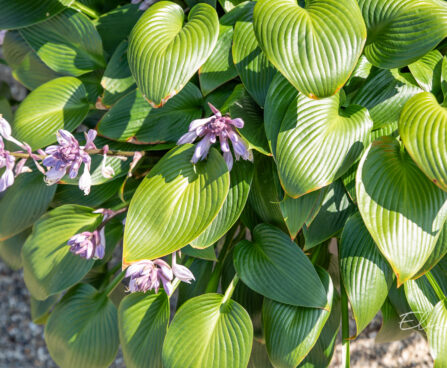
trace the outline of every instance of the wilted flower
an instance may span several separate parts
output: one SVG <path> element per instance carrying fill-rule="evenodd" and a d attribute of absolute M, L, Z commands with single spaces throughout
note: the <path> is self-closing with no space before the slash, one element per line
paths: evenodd
<path fill-rule="evenodd" d="M 198 137 L 204 137 L 197 145 L 192 160 L 195 163 L 206 158 L 212 144 L 214 144 L 219 137 L 220 146 L 229 170 L 231 170 L 233 163 L 233 159 L 228 140 L 232 142 L 233 149 L 237 160 L 241 157 L 245 160 L 252 160 L 251 154 L 246 145 L 234 128 L 243 128 L 244 124 L 243 120 L 239 118 L 232 119 L 228 116 L 222 116 L 221 112 L 216 108 L 212 104 L 208 103 L 213 113 L 211 117 L 192 121 L 189 127 L 189 132 L 183 135 L 177 142 L 178 145 L 189 143 L 193 143 Z"/>
<path fill-rule="evenodd" d="M 175 251 L 172 255 L 172 270 L 175 277 L 179 279 L 179 280 L 189 284 L 191 283 L 191 280 L 195 280 L 193 273 L 186 267 L 182 265 L 177 264 L 176 259 L 176 253 Z"/>
<path fill-rule="evenodd" d="M 104 227 L 100 230 L 96 230 L 92 232 L 84 232 L 74 235 L 68 242 L 71 252 L 83 258 L 88 259 L 103 259 L 105 252 L 105 246 Z"/>
<path fill-rule="evenodd" d="M 101 170 L 102 176 L 108 179 L 112 179 L 115 174 L 113 167 L 109 166 L 111 165 L 106 165 L 107 158 L 107 154 L 109 150 L 109 146 L 107 145 L 106 144 L 103 148 L 103 159 L 101 165 Z"/>
<path fill-rule="evenodd" d="M 137 4 L 141 3 L 139 7 L 139 10 L 145 11 L 146 10 L 153 4 L 159 0 L 132 0 L 131 3 L 133 4 Z"/>
<path fill-rule="evenodd" d="M 5 148 L 4 142 L 2 137 L 0 137 L 0 168 L 5 168 L 4 172 L 0 178 L 0 192 L 4 191 L 14 183 L 14 174 L 13 170 L 15 165 L 15 157 L 10 154 Z"/>
<path fill-rule="evenodd" d="M 168 263 L 160 259 L 155 260 L 143 260 L 135 263 L 128 267 L 126 273 L 126 277 L 130 277 L 129 288 L 129 292 L 146 292 L 153 289 L 156 293 L 162 283 L 165 292 L 170 296 L 173 288 L 171 282 L 173 278 L 173 273 Z"/>
<path fill-rule="evenodd" d="M 60 145 L 53 145 L 46 148 L 45 152 L 48 156 L 43 160 L 43 164 L 50 169 L 46 172 L 46 182 L 51 185 L 61 180 L 64 175 L 68 174 L 71 179 L 76 177 L 82 164 L 84 164 L 84 171 L 79 181 L 79 187 L 86 195 L 90 193 L 91 180 L 90 171 L 91 159 L 86 150 L 96 148 L 93 142 L 96 136 L 96 131 L 90 130 L 85 134 L 86 138 L 86 146 L 80 146 L 79 143 L 70 132 L 60 129 L 57 134 L 57 140 Z"/>

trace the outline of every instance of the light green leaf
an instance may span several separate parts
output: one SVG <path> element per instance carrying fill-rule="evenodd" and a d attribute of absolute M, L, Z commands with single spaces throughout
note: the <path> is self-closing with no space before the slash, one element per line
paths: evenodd
<path fill-rule="evenodd" d="M 89 18 L 83 14 L 73 10 L 69 9 L 45 22 L 20 30 L 21 35 L 38 55 L 45 64 L 55 71 L 62 74 L 77 76 L 87 73 L 96 69 L 105 67 L 101 38 Z"/>
<path fill-rule="evenodd" d="M 14 236 L 0 242 L 0 257 L 11 269 L 16 270 L 20 269 L 22 266 L 21 251 L 24 243 L 31 232 L 30 228 Z"/>
<path fill-rule="evenodd" d="M 106 295 L 98 293 L 92 286 L 85 284 L 80 284 L 69 291 L 58 304 L 50 315 L 45 330 L 45 341 L 51 356 L 58 366 L 62 368 L 76 368 L 80 367 L 91 368 L 108 368 L 117 354 L 119 342 L 118 333 L 117 312 L 116 308 Z"/>
<path fill-rule="evenodd" d="M 163 368 L 200 368 L 204 367 L 223 368 L 245 368 L 248 363 L 252 346 L 253 332 L 253 327 L 249 316 L 242 306 L 232 300 L 225 300 L 223 296 L 218 294 L 205 294 L 187 301 L 177 312 L 169 328 L 163 347 Z"/>
<path fill-rule="evenodd" d="M 356 179 L 356 190 L 359 209 L 366 226 L 378 247 L 390 264 L 397 277 L 399 286 L 413 277 L 425 263 L 434 249 L 444 223 L 447 217 L 447 194 L 430 182 L 418 168 L 396 140 L 390 137 L 382 137 L 374 142 L 365 153 L 360 162 Z"/>
<path fill-rule="evenodd" d="M 70 247 L 66 244 L 72 236 L 83 231 L 93 231 L 100 223 L 102 215 L 93 213 L 91 208 L 73 205 L 66 205 L 57 208 L 44 215 L 35 223 L 32 233 L 25 243 L 22 250 L 25 283 L 32 296 L 39 300 L 43 300 L 68 288 L 80 281 L 86 275 L 93 265 L 94 260 L 86 260 L 70 252 Z"/>
<path fill-rule="evenodd" d="M 399 131 L 406 149 L 421 170 L 439 187 L 447 192 L 447 109 L 438 103 L 434 95 L 427 92 L 423 92 L 410 99 L 404 107 L 399 122 Z"/>
<path fill-rule="evenodd" d="M 353 0 L 340 1 L 336 0 L 308 0 L 304 8 L 299 5 L 296 0 L 260 0 L 255 7 L 254 14 L 254 28 L 259 44 L 270 61 L 290 82 L 297 89 L 309 98 L 322 98 L 334 95 L 345 84 L 356 65 L 366 40 L 366 30 L 357 1 Z"/>
<path fill-rule="evenodd" d="M 171 253 L 185 246 L 200 235 L 212 222 L 222 207 L 228 193 L 230 181 L 228 170 L 225 162 L 221 155 L 215 149 L 211 149 L 206 161 L 194 165 L 190 162 L 194 151 L 194 146 L 188 144 L 174 148 L 165 155 L 153 168 L 138 188 L 130 203 L 125 230 L 123 252 L 123 261 L 128 264 L 143 259 L 154 259 Z"/>
<path fill-rule="evenodd" d="M 444 257 L 447 253 L 447 220 L 443 226 L 442 230 L 435 247 L 424 265 L 418 272 L 415 276 L 415 279 L 429 271 L 439 263 Z"/>
<path fill-rule="evenodd" d="M 441 85 L 441 75 L 442 69 L 443 55 L 437 50 L 432 50 L 421 58 L 408 66 L 412 74 L 422 89 L 427 92 L 431 92 L 436 95 L 442 94 Z"/>
<path fill-rule="evenodd" d="M 202 96 L 199 89 L 193 83 L 188 83 L 182 91 L 161 108 L 157 109 L 152 108 L 145 100 L 139 90 L 133 91 L 121 99 L 103 116 L 98 125 L 98 132 L 103 136 L 120 141 L 126 141 L 138 143 L 147 143 L 151 144 L 163 142 L 176 142 L 183 134 L 187 132 L 191 121 L 202 117 Z"/>
<path fill-rule="evenodd" d="M 245 284 L 258 293 L 279 302 L 299 306 L 323 308 L 327 302 L 323 286 L 313 266 L 302 250 L 284 233 L 275 227 L 265 224 L 260 224 L 253 230 L 253 242 L 244 240 L 236 246 L 234 256 L 234 266 L 238 275 Z"/>
<path fill-rule="evenodd" d="M 403 67 L 417 60 L 431 50 L 442 40 L 447 36 L 447 24 L 445 20 L 447 13 L 447 6 L 443 1 L 433 0 L 395 0 L 391 2 L 386 0 L 358 0 L 368 32 L 368 38 L 364 53 L 372 64 L 381 68 L 392 68 Z"/>
<path fill-rule="evenodd" d="M 30 145 L 33 150 L 44 147 L 56 141 L 56 134 L 59 129 L 63 129 L 71 131 L 80 125 L 88 113 L 89 107 L 86 94 L 86 89 L 80 80 L 72 77 L 62 77 L 48 82 L 40 86 L 28 95 L 18 108 L 12 128 L 14 137 L 20 141 L 24 141 Z"/>
<path fill-rule="evenodd" d="M 162 368 L 162 359 L 161 352 L 168 325 L 170 313 L 169 300 L 165 292 L 161 292 L 157 294 L 134 293 L 124 298 L 120 304 L 118 312 L 119 334 L 126 367 L 135 368 L 145 367 L 158 368 Z"/>
<path fill-rule="evenodd" d="M 324 309 L 306 308 L 283 304 L 269 299 L 264 299 L 263 310 L 263 321 L 267 350 L 271 361 L 276 368 L 295 368 L 306 357 L 317 341 L 324 326 L 330 315 L 334 296 L 334 288 L 329 274 L 324 269 L 318 269 L 320 276 L 326 290 L 327 297 L 327 303 Z"/>
<path fill-rule="evenodd" d="M 130 68 L 143 95 L 154 107 L 161 107 L 174 95 L 178 94 L 195 73 L 211 54 L 217 42 L 219 31 L 218 17 L 215 9 L 206 4 L 197 4 L 189 11 L 188 22 L 184 26 L 185 18 L 183 10 L 179 5 L 166 1 L 161 1 L 151 6 L 137 22 L 130 35 L 128 55 Z"/>
<path fill-rule="evenodd" d="M 247 161 L 240 160 L 235 162 L 231 172 L 230 173 L 230 186 L 228 194 L 221 209 L 216 217 L 208 227 L 198 238 L 191 242 L 191 245 L 196 248 L 206 248 L 213 244 L 225 235 L 230 228 L 235 224 L 242 212 L 247 201 L 253 176 L 254 169 L 254 165 Z"/>
<path fill-rule="evenodd" d="M 431 315 L 428 321 L 427 333 L 428 341 L 430 345 L 431 354 L 434 360 L 434 368 L 445 368 L 447 365 L 447 351 L 445 347 L 447 346 L 447 300 L 445 299 L 438 302 L 433 310 Z"/>
<path fill-rule="evenodd" d="M 226 12 L 228 12 L 235 8 L 235 7 L 241 3 L 245 2 L 247 0 L 219 0 L 219 2 L 222 7 L 225 11 Z"/>
<path fill-rule="evenodd" d="M 41 173 L 35 171 L 31 173 L 23 173 L 16 178 L 14 185 L 7 190 L 0 201 L 0 241 L 3 241 L 22 232 L 34 224 L 39 217 L 44 214 L 56 191 L 56 186 L 48 186 L 44 183 L 43 178 Z"/>
<path fill-rule="evenodd" d="M 393 274 L 392 270 L 378 249 L 365 226 L 359 212 L 348 218 L 341 237 L 340 264 L 340 272 L 356 323 L 356 332 L 354 337 L 358 336 L 363 330 L 373 319 L 380 309 L 385 301 L 393 281 Z"/>

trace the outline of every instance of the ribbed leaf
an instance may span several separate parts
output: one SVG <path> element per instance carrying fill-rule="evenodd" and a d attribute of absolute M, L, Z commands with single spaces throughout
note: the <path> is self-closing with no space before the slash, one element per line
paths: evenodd
<path fill-rule="evenodd" d="M 370 62 L 374 65 L 383 68 L 393 68 L 405 66 L 417 60 L 431 50 L 443 39 L 447 36 L 447 6 L 443 1 L 433 0 L 395 0 L 391 2 L 386 0 L 358 0 L 368 32 L 367 44 L 365 48 L 365 54 Z"/>
<path fill-rule="evenodd" d="M 340 107 L 340 94 L 321 100 L 312 100 L 299 93 L 289 107 L 281 123 L 278 133 L 276 149 L 276 159 L 280 179 L 283 187 L 289 196 L 295 198 L 328 185 L 344 174 L 357 159 L 362 152 L 369 132 L 373 124 L 366 109 L 356 105 L 352 105 L 344 109 Z"/>
<path fill-rule="evenodd" d="M 260 48 L 253 28 L 252 15 L 255 2 L 250 2 L 252 7 L 246 18 L 236 22 L 234 33 L 233 58 L 238 73 L 246 89 L 254 99 L 259 106 L 264 106 L 266 95 L 271 82 L 276 73 L 275 69 Z"/>
<path fill-rule="evenodd" d="M 444 225 L 435 247 L 424 265 L 418 272 L 415 276 L 415 279 L 422 275 L 429 271 L 441 261 L 447 253 L 447 220 Z"/>
<path fill-rule="evenodd" d="M 3 51 L 4 57 L 8 64 L 12 69 L 13 76 L 28 89 L 32 90 L 45 83 L 53 79 L 60 77 L 61 75 L 48 68 L 39 58 L 17 31 L 8 31 L 5 37 L 3 45 Z"/>
<path fill-rule="evenodd" d="M 445 368 L 447 365 L 447 348 L 446 350 L 447 342 L 447 300 L 443 299 L 445 300 L 439 302 L 433 310 L 431 315 L 428 321 L 427 335 L 430 346 L 431 353 L 433 357 L 434 361 L 434 368 Z"/>
<path fill-rule="evenodd" d="M 143 259 L 154 259 L 171 253 L 183 247 L 199 236 L 212 222 L 220 210 L 228 193 L 230 180 L 228 170 L 223 158 L 215 149 L 211 150 L 206 161 L 194 165 L 190 162 L 194 151 L 194 145 L 183 145 L 171 150 L 158 162 L 139 186 L 130 203 L 125 230 L 123 253 L 123 259 L 125 263 L 131 263 Z"/>
<path fill-rule="evenodd" d="M 128 42 L 123 40 L 117 48 L 108 63 L 101 81 L 101 85 L 104 89 L 104 92 L 101 101 L 103 105 L 110 106 L 116 103 L 119 99 L 127 94 L 132 90 L 135 89 L 135 81 L 130 71 L 127 59 L 127 52 Z"/>
<path fill-rule="evenodd" d="M 118 334 L 117 309 L 105 294 L 100 294 L 89 284 L 80 284 L 69 291 L 55 308 L 49 318 L 45 330 L 45 340 L 50 354 L 60 368 L 76 368 L 80 367 L 91 368 L 106 368 L 113 362 L 118 350 L 119 341 Z"/>
<path fill-rule="evenodd" d="M 101 39 L 93 24 L 88 17 L 76 11 L 69 9 L 45 22 L 20 30 L 20 33 L 31 47 L 38 55 L 46 65 L 56 72 L 68 75 L 79 76 L 86 73 L 105 66 Z"/>
<path fill-rule="evenodd" d="M 187 301 L 176 314 L 169 328 L 163 347 L 163 367 L 168 368 L 200 368 L 204 367 L 223 368 L 245 368 L 248 363 L 252 346 L 253 328 L 249 315 L 240 305 L 232 300 L 225 301 L 223 296 L 218 294 L 205 294 Z"/>
<path fill-rule="evenodd" d="M 327 302 L 323 286 L 313 266 L 298 245 L 291 241 L 290 237 L 275 227 L 265 224 L 259 224 L 253 231 L 253 242 L 244 240 L 236 246 L 234 256 L 234 266 L 242 281 L 253 290 L 269 298 L 279 302 L 297 306 L 323 308 Z"/>
<path fill-rule="evenodd" d="M 10 29 L 26 27 L 45 20 L 61 12 L 62 11 L 74 1 L 72 0 L 41 0 L 43 1 L 27 0 L 14 1 L 8 0 L 0 0 L 0 29 Z"/>
<path fill-rule="evenodd" d="M 60 129 L 71 131 L 81 124 L 88 112 L 89 106 L 86 96 L 87 92 L 81 81 L 72 77 L 62 77 L 48 82 L 34 90 L 21 104 L 17 110 L 13 126 L 13 136 L 20 141 L 25 141 L 31 146 L 33 150 L 46 146 L 56 141 L 56 132 Z"/>
<path fill-rule="evenodd" d="M 210 246 L 206 248 L 202 249 L 194 248 L 189 245 L 183 248 L 182 248 L 181 252 L 187 255 L 188 256 L 204 260 L 215 261 L 217 261 L 216 253 L 215 248 L 214 246 Z"/>
<path fill-rule="evenodd" d="M 395 341 L 404 339 L 408 337 L 413 334 L 414 330 L 410 327 L 402 323 L 402 318 L 406 318 L 406 316 L 401 317 L 396 311 L 394 307 L 387 298 L 381 309 L 382 317 L 382 323 L 381 327 L 376 336 L 375 343 L 381 344 L 382 343 L 387 343 Z M 409 316 L 409 319 L 415 319 L 411 316 Z"/>
<path fill-rule="evenodd" d="M 290 82 L 297 89 L 310 98 L 320 98 L 332 96 L 345 84 L 357 63 L 363 48 L 366 38 L 366 30 L 357 1 L 353 0 L 346 0 L 342 2 L 335 0 L 314 0 L 306 1 L 306 5 L 303 9 L 295 0 L 262 0 L 257 3 L 254 12 L 254 28 L 259 44 L 270 61 Z"/>
<path fill-rule="evenodd" d="M 199 77 L 201 89 L 204 95 L 207 95 L 214 90 L 225 83 L 237 76 L 237 73 L 233 61 L 232 53 L 231 53 L 233 41 L 233 27 L 220 24 L 220 28 L 219 37 L 212 53 L 205 63 L 199 68 Z"/>
<path fill-rule="evenodd" d="M 154 107 L 161 107 L 171 98 L 182 90 L 184 86 L 211 54 L 217 42 L 219 30 L 218 16 L 214 8 L 206 4 L 196 4 L 189 13 L 187 25 L 184 25 L 184 12 L 180 6 L 171 2 L 163 1 L 153 5 L 145 12 L 131 32 L 128 55 L 130 68 L 143 95 Z"/>
<path fill-rule="evenodd" d="M 11 269 L 16 270 L 20 269 L 22 266 L 21 251 L 24 243 L 32 230 L 28 229 L 14 236 L 0 242 L 0 257 Z"/>
<path fill-rule="evenodd" d="M 99 124 L 97 129 L 100 134 L 106 137 L 120 141 L 126 141 L 138 143 L 147 143 L 152 144 L 166 141 L 171 142 L 176 142 L 183 134 L 187 132 L 191 121 L 202 116 L 202 96 L 199 89 L 191 83 L 188 83 L 182 91 L 168 102 L 163 108 L 157 109 L 152 108 L 145 100 L 141 93 L 137 90 L 131 92 L 120 100 L 104 115 Z"/>
<path fill-rule="evenodd" d="M 24 269 L 24 277 L 26 285 L 32 296 L 39 300 L 43 300 L 54 294 L 64 290 L 80 281 L 87 273 L 93 265 L 94 260 L 86 260 L 70 252 L 67 242 L 72 236 L 83 231 L 93 231 L 100 223 L 102 215 L 93 213 L 91 208 L 72 205 L 66 205 L 54 209 L 43 216 L 35 223 L 32 233 L 25 243 L 22 250 L 22 257 Z"/>
<path fill-rule="evenodd" d="M 247 0 L 219 0 L 219 2 L 222 7 L 225 11 L 226 12 L 228 12 L 235 8 L 237 5 Z"/>
<path fill-rule="evenodd" d="M 31 296 L 30 299 L 31 318 L 34 324 L 46 324 L 50 311 L 54 306 L 60 298 L 60 295 L 56 294 L 51 296 L 48 298 L 42 301 L 36 299 Z"/>
<path fill-rule="evenodd" d="M 149 367 L 158 368 L 162 368 L 162 359 L 161 352 L 168 325 L 170 312 L 169 303 L 166 293 L 162 292 L 156 294 L 148 294 L 138 293 L 127 295 L 120 304 L 118 312 L 119 332 L 126 367 L 132 368 Z"/>
<path fill-rule="evenodd" d="M 393 274 L 392 270 L 378 249 L 365 226 L 359 212 L 350 217 L 345 226 L 341 238 L 340 265 L 340 272 L 350 303 L 356 324 L 356 332 L 354 336 L 358 336 L 363 330 L 372 320 L 379 311 L 385 301 L 393 281 Z"/>
<path fill-rule="evenodd" d="M 398 286 L 414 276 L 425 263 L 434 249 L 444 223 L 447 217 L 447 194 L 430 182 L 418 168 L 396 140 L 390 137 L 382 137 L 374 142 L 364 154 L 358 168 L 356 182 L 356 190 L 359 209 L 366 226 L 378 247 L 392 267 L 398 279 Z"/>
<path fill-rule="evenodd" d="M 319 273 L 327 294 L 327 303 L 324 309 L 305 308 L 279 303 L 269 299 L 264 299 L 263 310 L 263 321 L 267 350 L 271 361 L 276 368 L 295 368 L 305 358 L 317 341 L 322 330 L 331 313 L 334 291 L 332 281 L 328 273 L 324 269 L 319 269 Z"/>
<path fill-rule="evenodd" d="M 273 368 L 269 359 L 266 348 L 264 343 L 259 342 L 255 339 L 254 338 L 253 343 L 252 350 L 249 363 L 247 368 Z"/>
<path fill-rule="evenodd" d="M 422 89 L 427 92 L 431 92 L 436 95 L 440 94 L 442 93 L 441 86 L 441 77 L 443 57 L 441 53 L 437 50 L 433 50 L 428 53 L 418 60 L 408 66 L 412 74 Z"/>
<path fill-rule="evenodd" d="M 213 244 L 221 238 L 234 224 L 238 219 L 247 201 L 253 176 L 254 166 L 249 162 L 240 160 L 235 162 L 230 175 L 230 186 L 228 194 L 221 209 L 216 217 L 208 227 L 198 238 L 191 242 L 191 246 L 198 248 L 205 248 Z"/>
<path fill-rule="evenodd" d="M 433 94 L 426 92 L 417 95 L 408 101 L 403 110 L 399 122 L 399 130 L 404 144 L 410 155 L 422 171 L 439 187 L 447 192 L 447 109 L 439 104 Z"/>
<path fill-rule="evenodd" d="M 8 189 L 0 201 L 0 242 L 20 233 L 33 225 L 38 218 L 45 213 L 53 197 L 56 190 L 56 186 L 47 186 L 44 182 L 41 173 L 36 171 L 31 173 L 24 173 L 17 177 L 13 186 Z"/>

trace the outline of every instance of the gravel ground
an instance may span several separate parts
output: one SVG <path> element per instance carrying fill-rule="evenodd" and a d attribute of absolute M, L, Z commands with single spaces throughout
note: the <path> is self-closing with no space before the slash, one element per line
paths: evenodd
<path fill-rule="evenodd" d="M 43 327 L 30 322 L 29 295 L 23 281 L 23 273 L 19 271 L 12 271 L 0 260 L 0 368 L 30 368 L 41 367 L 50 368 L 57 367 L 48 354 L 43 337 Z M 363 334 L 351 344 L 351 360 L 353 368 L 412 368 L 425 368 L 433 365 L 426 342 L 421 336 L 415 333 L 409 338 L 401 341 L 378 345 L 374 344 L 374 339 L 380 326 L 380 318 L 376 318 Z M 339 367 L 341 360 L 341 346 L 338 345 L 331 368 Z M 117 368 L 125 367 L 120 353 L 112 367 Z"/>

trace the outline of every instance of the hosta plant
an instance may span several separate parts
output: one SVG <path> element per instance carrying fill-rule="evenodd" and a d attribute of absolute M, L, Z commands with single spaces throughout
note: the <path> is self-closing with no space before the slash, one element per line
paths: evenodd
<path fill-rule="evenodd" d="M 383 323 L 377 342 L 397 341 L 415 330 L 427 340 L 436 368 L 447 367 L 447 56 L 447 2 L 440 0 L 173 0 L 0 0 L 1 58 L 16 80 L 29 91 L 24 101 L 16 101 L 5 83 L 0 88 L 0 257 L 14 269 L 23 268 L 24 280 L 30 293 L 32 320 L 45 325 L 45 342 L 54 361 L 62 368 L 108 368 L 121 346 L 126 367 L 205 368 L 327 367 L 331 362 L 338 332 L 342 331 L 343 365 L 349 367 L 349 341 L 357 337 L 381 310 Z M 355 320 L 355 328 L 349 328 L 349 317 Z"/>

